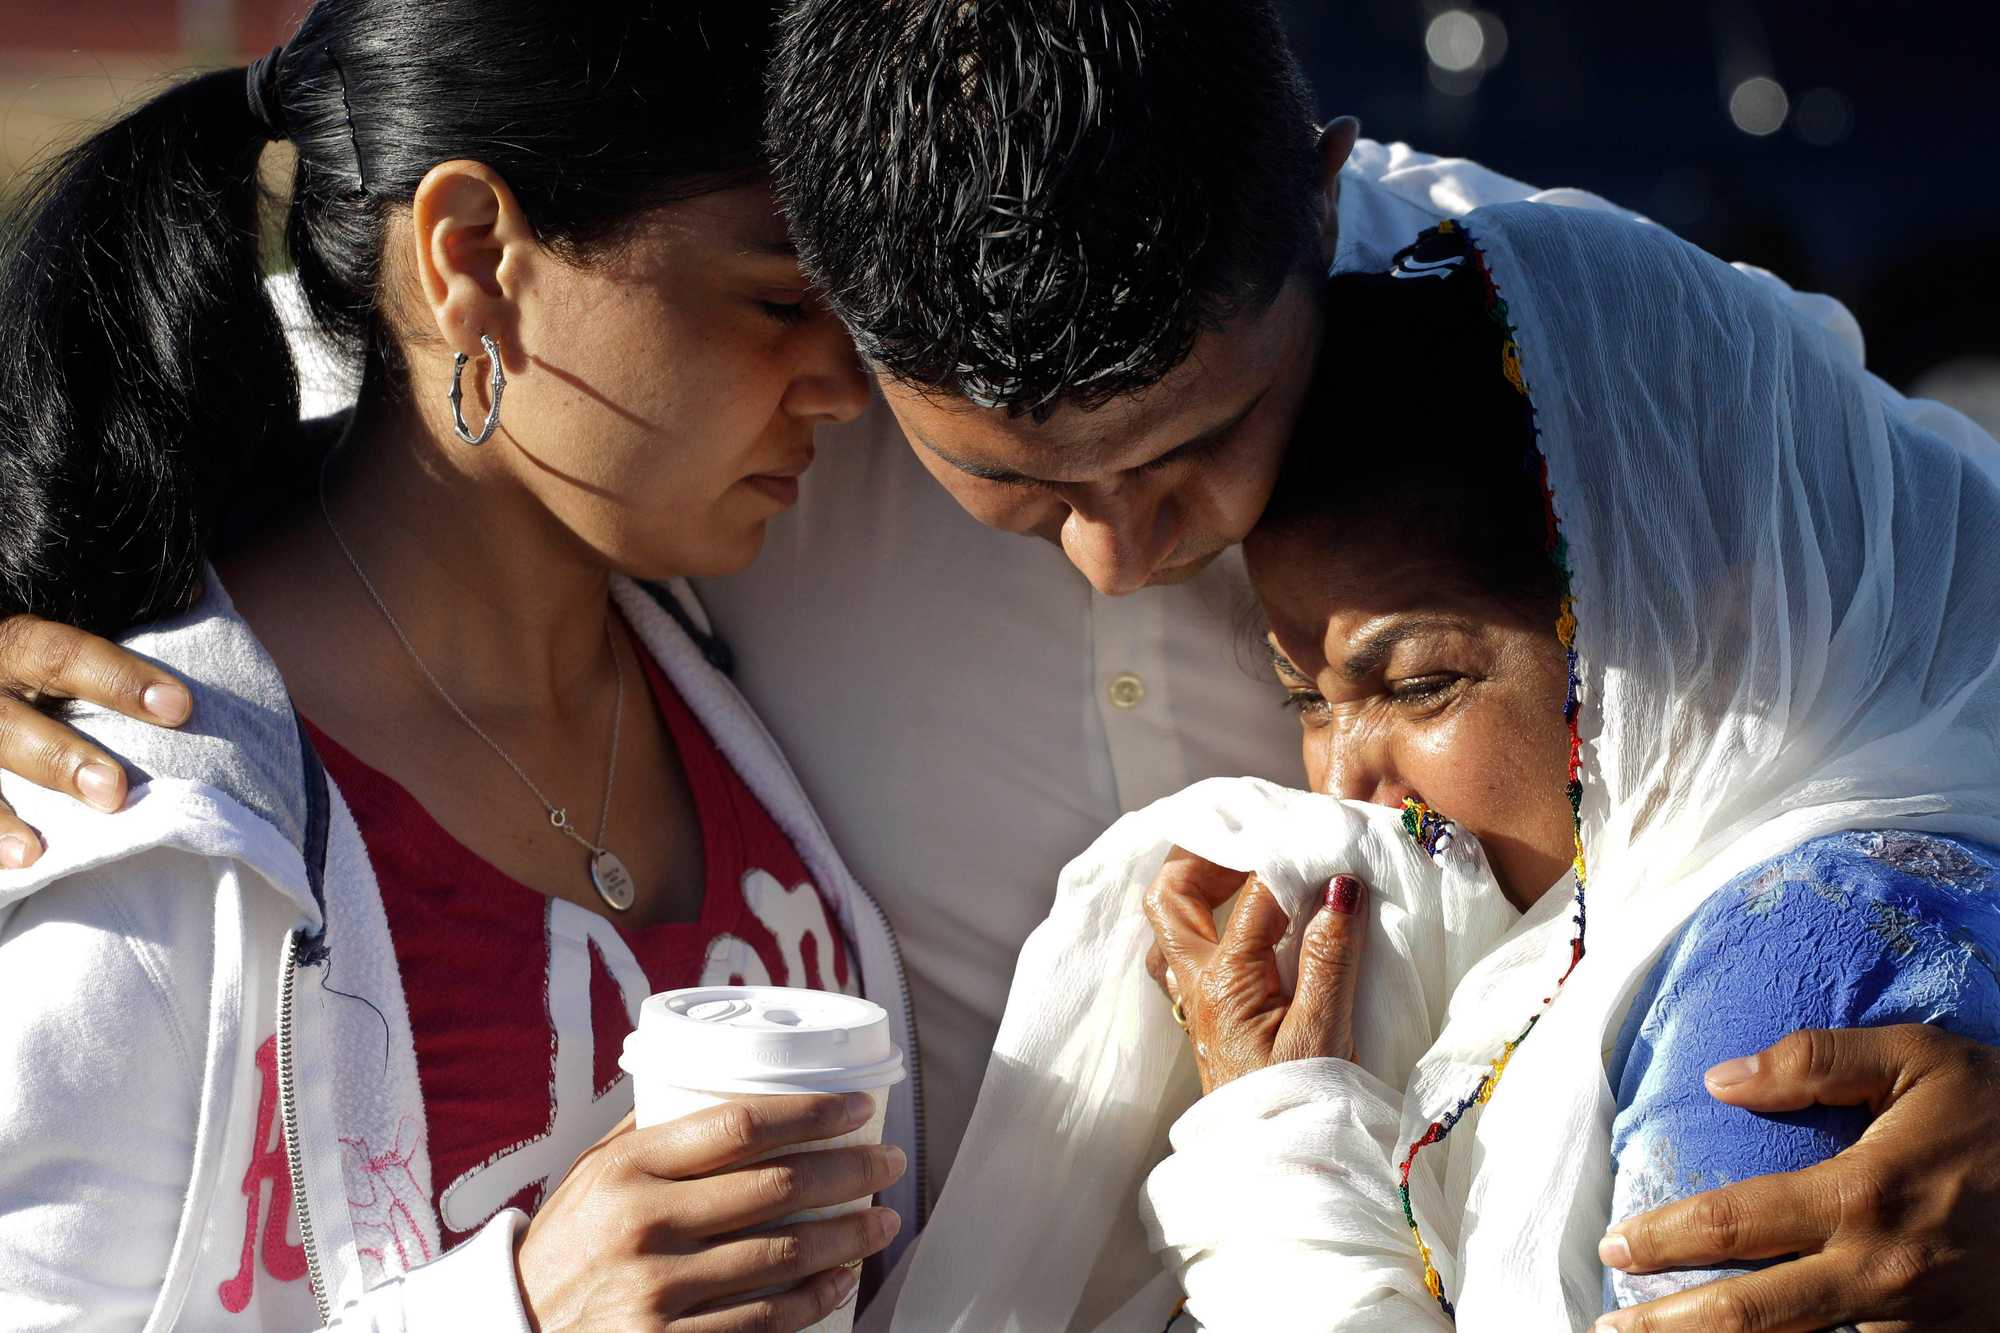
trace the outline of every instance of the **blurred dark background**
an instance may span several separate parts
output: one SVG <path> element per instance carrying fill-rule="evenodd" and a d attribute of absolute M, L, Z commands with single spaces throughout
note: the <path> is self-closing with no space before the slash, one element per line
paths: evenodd
<path fill-rule="evenodd" d="M 1870 4 L 1857 0 L 1692 0 L 1688 3 L 1482 0 L 1280 0 L 1326 115 L 1357 113 L 1370 137 L 1469 158 L 1540 186 L 1579 185 L 1653 217 L 1721 256 L 1768 266 L 1798 286 L 1836 294 L 1862 319 L 1873 367 L 1895 383 L 1955 402 L 2000 432 L 2000 2 Z M 304 4 L 290 0 L 0 0 L 0 193 L 18 169 L 170 71 L 243 60 L 284 38 Z"/>
<path fill-rule="evenodd" d="M 1451 0 L 1282 0 L 1298 48 L 1314 81 L 1323 114 L 1358 114 L 1369 137 L 1474 160 L 1539 186 L 1582 186 L 1654 218 L 1722 257 L 1764 265 L 1798 286 L 1835 294 L 1861 318 L 1871 365 L 1892 382 L 1952 401 L 2000 431 L 2000 3 L 1881 4 L 1847 0 L 1725 0 L 1459 4 Z"/>

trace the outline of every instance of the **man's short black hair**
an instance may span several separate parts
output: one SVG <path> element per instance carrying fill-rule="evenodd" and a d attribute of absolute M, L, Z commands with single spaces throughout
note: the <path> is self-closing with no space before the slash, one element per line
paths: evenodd
<path fill-rule="evenodd" d="M 898 379 L 1008 410 L 1044 414 L 1063 401 L 1087 408 L 1158 382 L 1186 357 L 1198 334 L 1272 302 L 1285 280 L 1316 254 L 1319 219 L 1312 97 L 1270 0 L 797 0 L 789 9 L 774 70 L 770 122 L 775 178 L 805 266 L 875 367 Z"/>

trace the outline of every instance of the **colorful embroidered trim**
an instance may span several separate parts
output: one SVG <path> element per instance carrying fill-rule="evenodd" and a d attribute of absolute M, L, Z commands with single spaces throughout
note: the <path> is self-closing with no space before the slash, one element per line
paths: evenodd
<path fill-rule="evenodd" d="M 1409 796 L 1403 803 L 1402 826 L 1405 832 L 1419 848 L 1435 862 L 1440 862 L 1444 854 L 1452 845 L 1456 835 L 1456 826 L 1433 810 L 1425 802 Z"/>
<path fill-rule="evenodd" d="M 1539 430 L 1522 368 L 1519 345 L 1504 302 L 1478 247 L 1458 224 L 1448 219 L 1419 239 L 1412 251 L 1432 237 L 1445 237 L 1468 253 L 1484 288 L 1484 310 L 1502 334 L 1501 371 L 1519 394 L 1531 443 L 1526 464 L 1536 473 L 1545 502 L 1548 552 L 1560 575 L 1563 590 L 1556 630 L 1567 657 L 1568 681 L 1564 710 L 1569 736 L 1567 795 L 1571 810 L 1575 853 L 1574 934 L 1567 968 L 1519 1033 L 1504 1043 L 1477 1086 L 1411 1144 L 1400 1164 L 1398 1194 L 1402 1210 L 1423 1262 L 1427 1289 L 1449 1318 L 1456 1317 L 1410 1202 L 1409 1174 L 1419 1151 L 1446 1138 L 1471 1107 L 1490 1101 L 1516 1049 L 1526 1040 L 1585 954 L 1586 865 L 1581 831 L 1582 755 L 1579 729 L 1579 659 L 1575 644 L 1577 624 L 1567 544 L 1559 528 L 1546 458 L 1538 446 Z M 1412 805 L 1427 813 L 1420 802 L 1405 801 L 1405 830 L 1412 830 Z M 1414 823 L 1422 828 L 1421 814 Z"/>

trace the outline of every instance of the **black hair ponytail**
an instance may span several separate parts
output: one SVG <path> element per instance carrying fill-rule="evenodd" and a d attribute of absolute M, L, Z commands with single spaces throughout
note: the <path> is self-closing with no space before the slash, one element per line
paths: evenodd
<path fill-rule="evenodd" d="M 649 209 L 761 176 L 765 74 L 778 0 L 316 0 L 289 42 L 253 67 L 208 74 L 169 90 L 50 164 L 27 192 L 8 237 L 0 280 L 0 616 L 26 610 L 108 634 L 186 607 L 221 524 L 238 502 L 295 488 L 326 447 L 327 432 L 300 432 L 296 375 L 259 267 L 257 162 L 268 139 L 287 138 L 298 153 L 284 235 L 313 334 L 352 366 L 366 366 L 363 395 L 399 391 L 400 343 L 383 318 L 382 255 L 387 227 L 435 164 L 459 157 L 483 162 L 504 176 L 546 244 L 579 263 L 624 237 Z"/>
<path fill-rule="evenodd" d="M 242 70 L 215 72 L 171 89 L 48 164 L 31 183 L 8 241 L 0 287 L 0 349 L 0 613 L 28 611 L 100 631 L 114 630 L 181 607 L 192 595 L 215 520 L 237 483 L 281 449 L 297 417 L 297 387 L 282 332 L 260 285 L 256 161 L 269 135 L 250 113 Z"/>

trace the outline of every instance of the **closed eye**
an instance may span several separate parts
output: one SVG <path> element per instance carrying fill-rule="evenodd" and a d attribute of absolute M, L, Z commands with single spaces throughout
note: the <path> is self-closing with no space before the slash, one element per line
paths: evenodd
<path fill-rule="evenodd" d="M 1265 643 L 1272 668 L 1286 692 L 1280 701 L 1281 707 L 1298 711 L 1303 715 L 1318 715 L 1328 710 L 1327 702 L 1312 680 L 1296 667 L 1277 645 L 1274 637 L 1267 636 Z"/>
<path fill-rule="evenodd" d="M 1268 384 L 1231 416 L 1172 449 L 1145 463 L 1137 465 L 1134 470 L 1148 473 L 1157 472 L 1205 457 L 1220 450 L 1256 410 L 1270 390 Z"/>
<path fill-rule="evenodd" d="M 808 319 L 811 313 L 804 299 L 795 302 L 764 299 L 757 300 L 757 305 L 766 316 L 781 324 L 791 325 L 801 323 Z"/>
<path fill-rule="evenodd" d="M 1158 473 L 1178 465 L 1198 460 L 1217 451 L 1227 438 L 1222 432 L 1213 434 L 1188 442 L 1137 467 L 1137 471 L 1148 473 Z"/>
<path fill-rule="evenodd" d="M 1457 673 L 1443 672 L 1416 677 L 1404 678 L 1389 683 L 1389 695 L 1398 704 L 1417 706 L 1442 702 L 1456 692 L 1467 678 Z"/>
<path fill-rule="evenodd" d="M 1288 690 L 1280 702 L 1281 707 L 1305 714 L 1317 714 L 1325 711 L 1328 706 L 1325 698 L 1315 691 Z"/>

